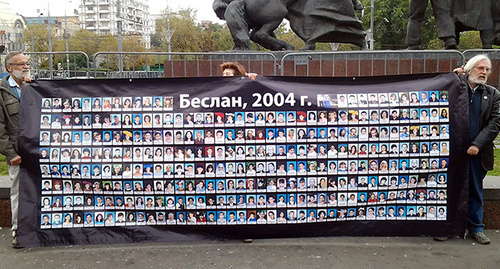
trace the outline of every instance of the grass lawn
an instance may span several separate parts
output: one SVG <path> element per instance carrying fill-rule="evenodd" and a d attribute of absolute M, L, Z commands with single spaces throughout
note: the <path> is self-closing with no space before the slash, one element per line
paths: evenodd
<path fill-rule="evenodd" d="M 494 165 L 493 170 L 488 172 L 487 175 L 490 176 L 500 176 L 500 147 L 499 149 L 497 145 L 497 148 L 494 149 Z"/>
<path fill-rule="evenodd" d="M 8 175 L 8 167 L 6 163 L 6 160 L 5 156 L 4 156 L 0 154 L 0 175 L 3 176 Z"/>

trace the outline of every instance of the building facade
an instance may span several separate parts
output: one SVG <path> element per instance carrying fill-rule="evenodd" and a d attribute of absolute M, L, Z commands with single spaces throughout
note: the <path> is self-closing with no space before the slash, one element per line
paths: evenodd
<path fill-rule="evenodd" d="M 58 16 L 56 17 L 50 17 L 50 21 L 48 17 L 25 17 L 26 25 L 46 25 L 50 22 L 52 28 L 51 29 L 55 35 L 59 38 L 63 39 L 68 38 L 78 31 L 80 30 L 80 24 L 78 20 L 79 17 L 75 15 L 71 16 L 67 16 L 63 17 Z M 67 26 L 67 36 L 65 34 Z"/>
<path fill-rule="evenodd" d="M 26 25 L 25 21 L 22 16 L 15 13 L 11 8 L 8 2 L 0 1 L 0 46 L 8 51 L 24 51 L 24 45 L 22 41 L 22 32 Z"/>
<path fill-rule="evenodd" d="M 118 31 L 118 21 L 122 21 L 122 35 L 135 35 L 140 36 L 143 43 L 146 48 L 150 48 L 150 38 L 152 29 L 149 11 L 149 0 L 81 0 L 79 18 L 81 24 L 81 28 L 99 34 L 106 34 L 117 35 Z"/>

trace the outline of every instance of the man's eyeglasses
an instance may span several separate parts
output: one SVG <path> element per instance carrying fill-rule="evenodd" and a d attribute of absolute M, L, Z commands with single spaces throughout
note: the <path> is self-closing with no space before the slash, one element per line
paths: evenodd
<path fill-rule="evenodd" d="M 490 68 L 484 67 L 473 67 L 476 69 L 481 72 L 485 71 L 489 73 L 491 70 Z"/>
<path fill-rule="evenodd" d="M 10 63 L 9 65 L 26 66 L 24 65 L 29 66 L 31 65 L 31 64 L 27 62 L 25 63 Z"/>

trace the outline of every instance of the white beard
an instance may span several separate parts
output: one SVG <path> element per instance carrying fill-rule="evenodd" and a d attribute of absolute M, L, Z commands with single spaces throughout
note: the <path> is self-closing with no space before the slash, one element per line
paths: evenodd
<path fill-rule="evenodd" d="M 30 70 L 28 69 L 24 69 L 20 70 L 13 70 L 11 74 L 11 75 L 17 79 L 22 80 L 24 80 L 24 78 L 29 78 L 30 76 Z"/>
<path fill-rule="evenodd" d="M 477 75 L 479 76 L 469 76 L 469 79 L 471 83 L 485 85 L 487 81 L 487 76 L 481 75 Z M 479 79 L 481 77 L 485 79 L 483 80 L 484 79 Z"/>

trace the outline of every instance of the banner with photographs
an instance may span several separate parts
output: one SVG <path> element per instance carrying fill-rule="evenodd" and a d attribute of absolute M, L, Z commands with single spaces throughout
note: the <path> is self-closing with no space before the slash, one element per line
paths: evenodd
<path fill-rule="evenodd" d="M 201 238 L 247 238 L 351 235 L 459 235 L 464 233 L 467 190 L 467 158 L 463 153 L 467 145 L 467 94 L 454 73 L 424 75 L 354 78 L 259 77 L 255 82 L 245 78 L 217 78 L 55 81 L 37 81 L 23 90 L 20 144 L 23 159 L 19 239 L 21 246 L 195 240 Z"/>

